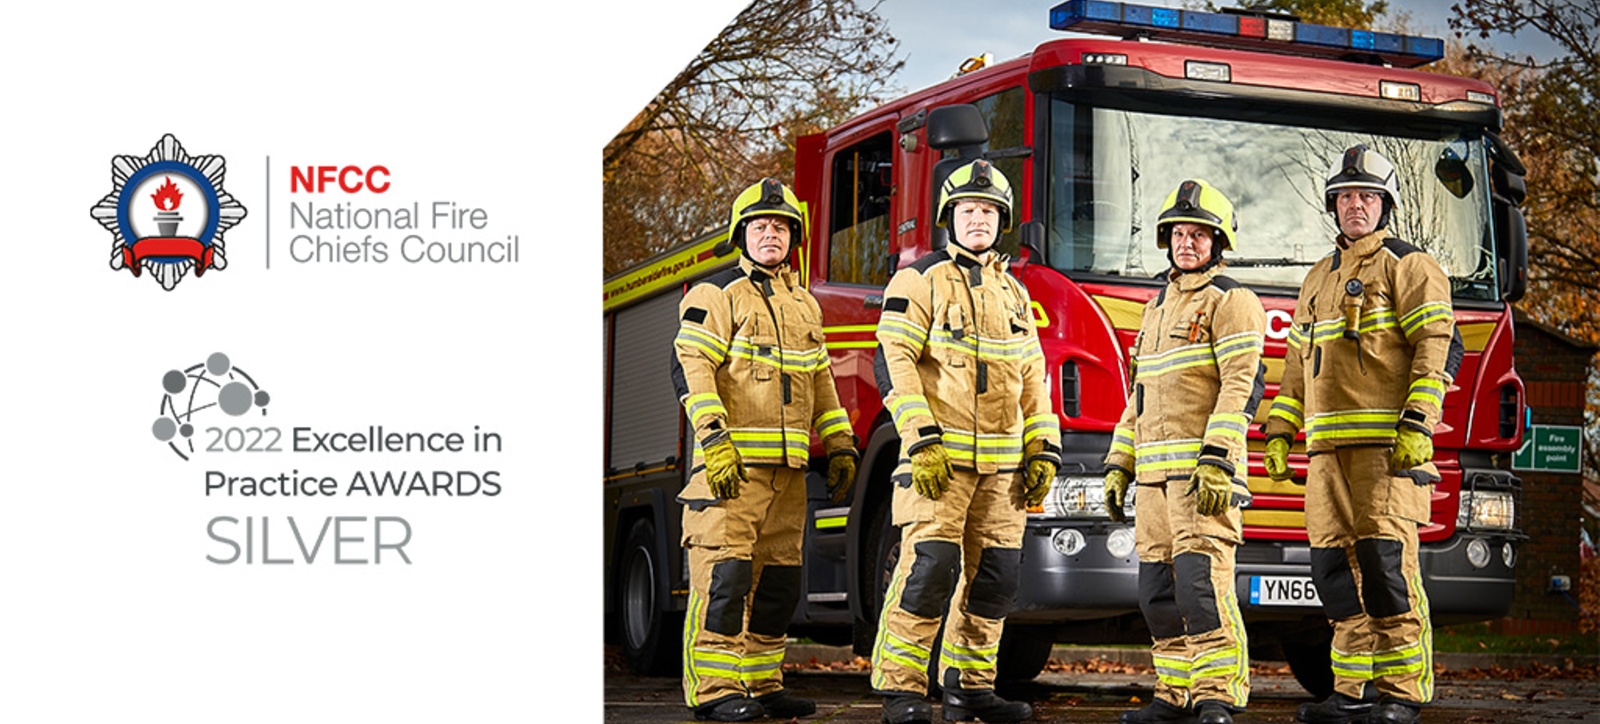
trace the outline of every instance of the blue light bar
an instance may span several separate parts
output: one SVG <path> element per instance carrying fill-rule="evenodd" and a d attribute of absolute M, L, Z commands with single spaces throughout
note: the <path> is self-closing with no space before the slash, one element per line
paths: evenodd
<path fill-rule="evenodd" d="M 1443 58 L 1444 42 L 1439 39 L 1293 22 L 1292 41 L 1260 37 L 1258 22 L 1255 35 L 1241 34 L 1238 13 L 1213 13 L 1102 0 L 1066 0 L 1050 10 L 1050 27 L 1056 30 L 1097 33 L 1126 37 L 1142 37 L 1209 46 L 1282 53 L 1347 60 L 1353 56 L 1373 58 L 1397 67 L 1410 68 Z M 1274 18 L 1273 23 L 1289 23 Z"/>
<path fill-rule="evenodd" d="M 1184 30 L 1229 35 L 1239 35 L 1238 16 L 1225 14 L 1188 11 L 1183 12 L 1182 26 Z"/>
<path fill-rule="evenodd" d="M 1407 54 L 1426 56 L 1431 60 L 1442 58 L 1444 54 L 1444 40 L 1419 36 L 1404 36 Z"/>
<path fill-rule="evenodd" d="M 1351 47 L 1351 33 L 1347 29 L 1303 23 L 1297 23 L 1295 38 L 1296 42 L 1339 48 L 1346 48 Z"/>
<path fill-rule="evenodd" d="M 1138 25 L 1153 26 L 1154 22 L 1152 16 L 1152 11 L 1155 9 L 1145 6 L 1123 6 L 1123 17 L 1124 23 L 1132 25 Z"/>
<path fill-rule="evenodd" d="M 1405 37 L 1399 35 L 1379 32 L 1375 32 L 1373 50 L 1382 53 L 1404 53 Z M 1442 40 L 1440 47 L 1442 56 Z"/>

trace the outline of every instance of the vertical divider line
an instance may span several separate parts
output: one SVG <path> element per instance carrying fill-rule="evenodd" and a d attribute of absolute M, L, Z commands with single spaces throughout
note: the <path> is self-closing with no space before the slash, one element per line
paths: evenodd
<path fill-rule="evenodd" d="M 265 245 L 266 261 L 265 269 L 270 270 L 271 228 L 270 222 L 271 218 L 270 212 L 271 206 L 271 175 L 270 154 L 266 158 L 266 190 L 265 195 L 267 207 L 265 211 L 266 223 L 266 241 Z"/>

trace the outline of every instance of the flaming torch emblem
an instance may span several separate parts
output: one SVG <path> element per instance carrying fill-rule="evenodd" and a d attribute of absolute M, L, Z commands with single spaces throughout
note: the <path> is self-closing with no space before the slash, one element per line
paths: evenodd
<path fill-rule="evenodd" d="M 170 177 L 164 177 L 164 182 L 151 197 L 158 209 L 155 218 L 160 234 L 165 237 L 176 237 L 177 229 L 183 217 L 176 211 L 182 202 L 183 194 L 172 181 Z"/>
<path fill-rule="evenodd" d="M 127 271 L 137 278 L 148 272 L 168 292 L 191 272 L 197 277 L 227 267 L 224 233 L 247 216 L 245 207 L 222 187 L 227 163 L 221 155 L 188 153 L 173 134 L 166 134 L 144 155 L 113 155 L 110 165 L 112 190 L 90 209 L 90 215 L 113 236 L 108 262 L 112 271 Z"/>

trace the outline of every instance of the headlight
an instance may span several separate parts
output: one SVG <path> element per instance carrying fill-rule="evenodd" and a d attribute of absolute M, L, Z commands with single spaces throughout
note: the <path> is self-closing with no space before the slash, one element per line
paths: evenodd
<path fill-rule="evenodd" d="M 1457 523 L 1457 528 L 1511 530 L 1515 528 L 1515 497 L 1511 491 L 1478 491 L 1463 491 L 1460 496 Z"/>
<path fill-rule="evenodd" d="M 1078 474 L 1059 476 L 1039 508 L 1031 509 L 1030 515 L 1051 518 L 1107 518 L 1104 503 L 1104 479 L 1100 477 L 1091 477 Z M 1131 520 L 1134 515 L 1135 485 L 1129 485 L 1123 512 Z"/>
<path fill-rule="evenodd" d="M 1132 528 L 1117 528 L 1110 533 L 1106 540 L 1107 552 L 1114 558 L 1126 558 L 1134 552 L 1135 544 L 1135 535 Z"/>
<path fill-rule="evenodd" d="M 1470 564 L 1475 568 L 1481 569 L 1488 565 L 1490 557 L 1490 551 L 1488 546 L 1481 538 L 1473 538 L 1468 543 L 1466 547 L 1466 556 Z"/>
<path fill-rule="evenodd" d="M 1086 546 L 1085 536 L 1078 530 L 1071 528 L 1063 528 L 1056 531 L 1052 538 L 1052 545 L 1057 552 L 1064 556 L 1074 556 L 1083 550 Z"/>

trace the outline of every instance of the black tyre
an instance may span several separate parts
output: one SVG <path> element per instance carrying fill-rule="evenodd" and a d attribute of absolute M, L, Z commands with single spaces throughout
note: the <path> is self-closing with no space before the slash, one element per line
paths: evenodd
<path fill-rule="evenodd" d="M 1328 697 L 1334 690 L 1334 678 L 1331 667 L 1330 646 L 1329 641 L 1294 641 L 1286 640 L 1281 643 L 1285 659 L 1296 679 L 1304 689 L 1319 701 Z"/>
<path fill-rule="evenodd" d="M 997 680 L 1004 682 L 1019 682 L 1032 680 L 1042 672 L 1049 660 L 1054 644 L 1054 640 L 1048 627 L 1006 624 L 1000 643 L 996 670 Z"/>
<path fill-rule="evenodd" d="M 899 560 L 901 533 L 899 528 L 892 525 L 890 501 L 886 499 L 873 511 L 866 547 L 871 563 L 862 567 L 863 584 L 860 588 L 866 595 L 866 606 L 862 607 L 874 628 L 881 619 L 881 612 L 888 586 Z"/>
<path fill-rule="evenodd" d="M 632 673 L 643 676 L 681 674 L 681 640 L 684 613 L 668 610 L 670 599 L 666 582 L 668 570 L 657 549 L 655 527 L 650 520 L 640 520 L 634 524 L 621 551 L 618 586 L 618 616 L 624 657 Z"/>

